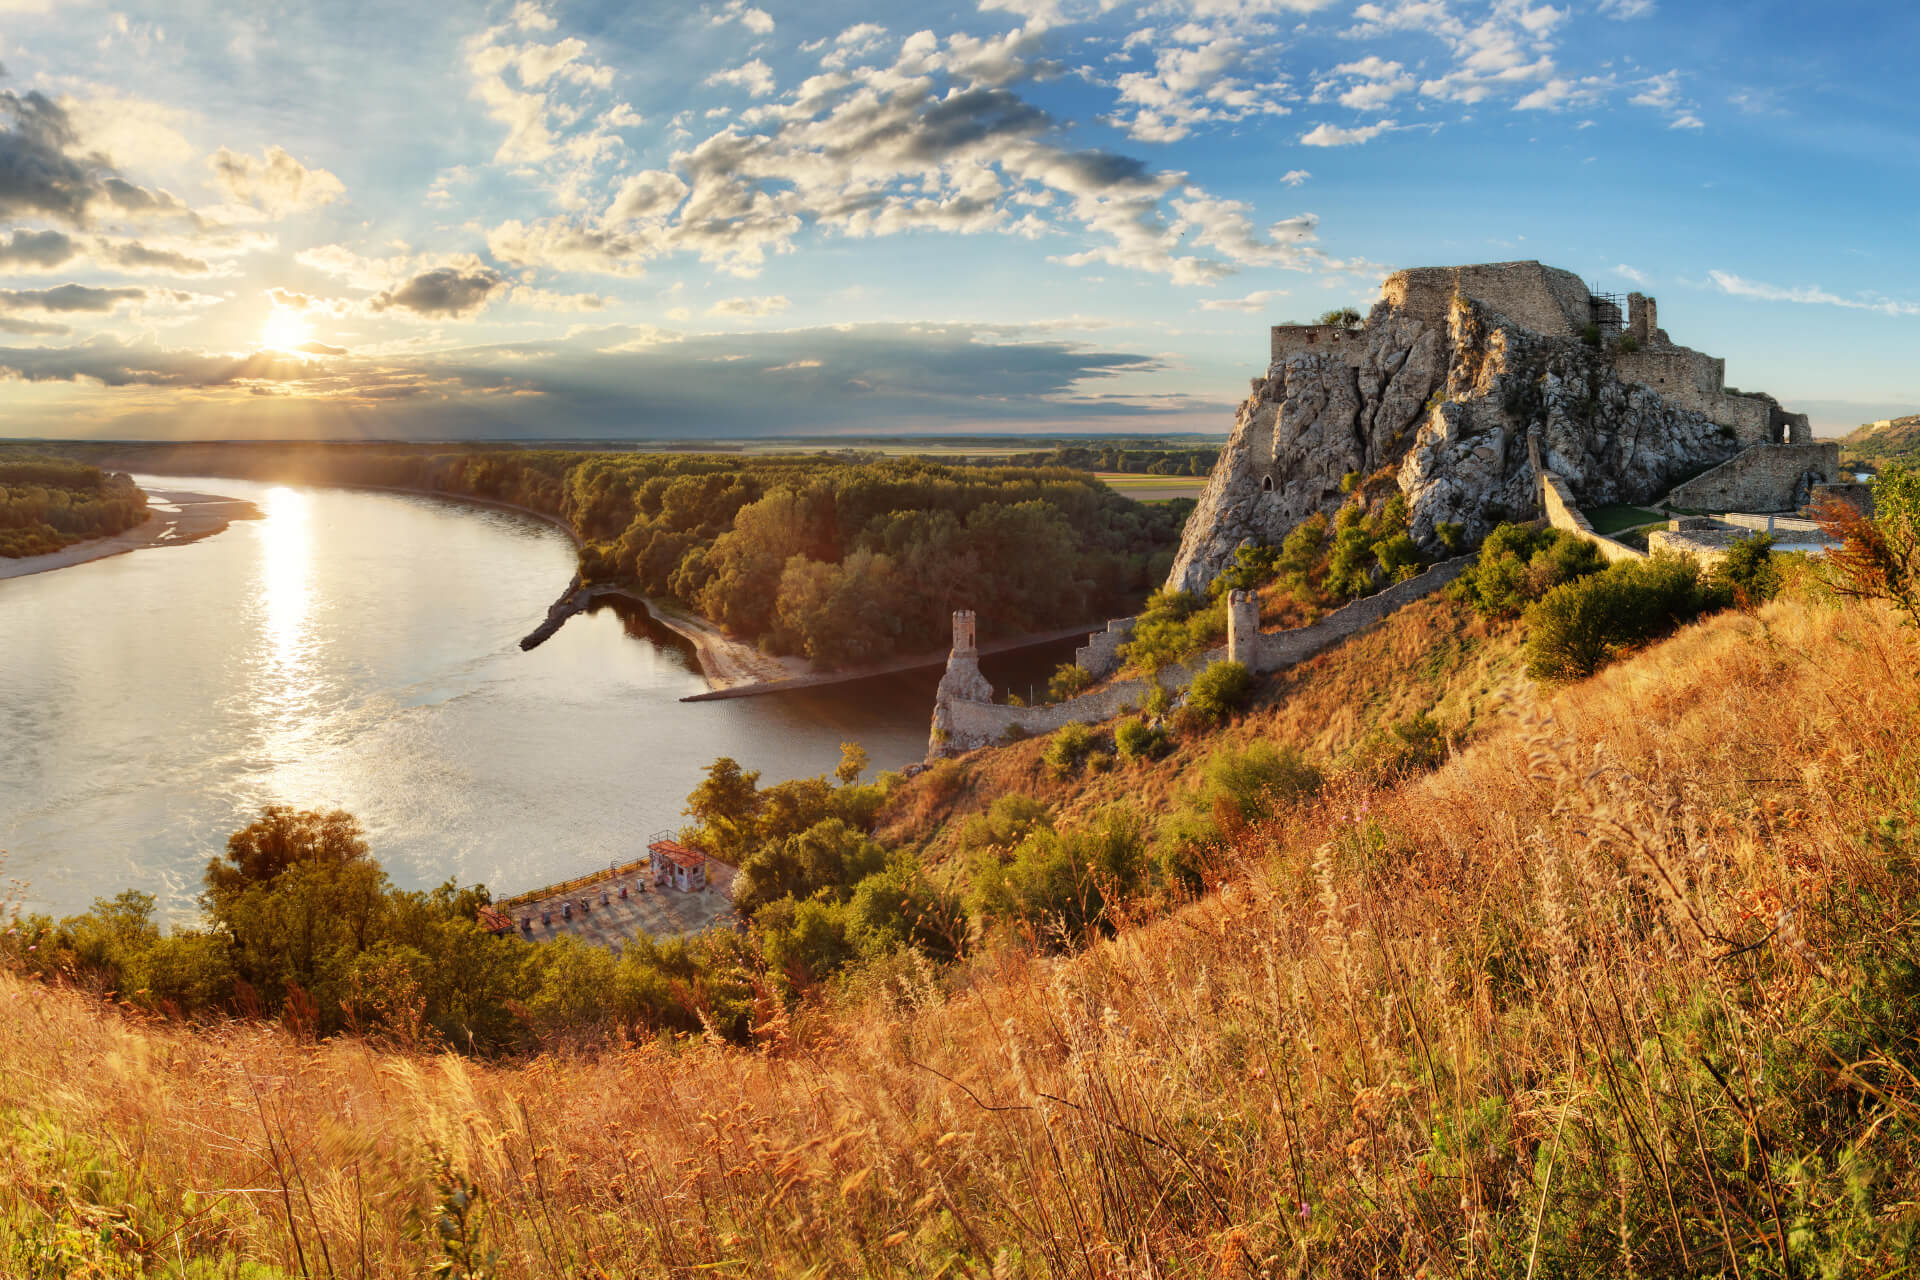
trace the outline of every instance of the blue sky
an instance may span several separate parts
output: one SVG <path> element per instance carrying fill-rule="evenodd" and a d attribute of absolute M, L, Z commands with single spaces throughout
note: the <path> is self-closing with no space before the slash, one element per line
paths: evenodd
<path fill-rule="evenodd" d="M 1538 257 L 1615 291 L 1651 291 L 1674 339 L 1727 357 L 1730 383 L 1772 392 L 1828 430 L 1920 408 L 1919 129 L 1909 79 L 1920 14 L 1908 6 L 1426 0 L 996 0 L 954 6 L 497 0 L 492 4 L 126 5 L 0 0 L 0 410 L 7 435 L 695 437 L 924 430 L 1221 431 L 1265 352 L 1264 325 L 1372 300 L 1383 273 L 1404 266 Z"/>

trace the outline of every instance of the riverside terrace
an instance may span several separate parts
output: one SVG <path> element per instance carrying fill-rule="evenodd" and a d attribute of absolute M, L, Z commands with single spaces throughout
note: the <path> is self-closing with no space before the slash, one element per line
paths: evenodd
<path fill-rule="evenodd" d="M 528 892 L 495 904 L 508 931 L 533 941 L 549 941 L 565 933 L 619 953 L 626 942 L 643 935 L 659 940 L 691 935 L 731 921 L 732 903 L 721 877 L 702 891 L 685 892 L 655 884 L 650 861 L 643 859 L 567 882 Z"/>

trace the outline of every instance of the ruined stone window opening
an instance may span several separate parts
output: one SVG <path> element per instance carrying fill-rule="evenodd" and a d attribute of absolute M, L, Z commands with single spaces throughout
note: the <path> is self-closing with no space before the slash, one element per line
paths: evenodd
<path fill-rule="evenodd" d="M 1261 486 L 1263 492 L 1272 492 L 1274 488 L 1273 477 L 1270 475 L 1263 477 Z"/>

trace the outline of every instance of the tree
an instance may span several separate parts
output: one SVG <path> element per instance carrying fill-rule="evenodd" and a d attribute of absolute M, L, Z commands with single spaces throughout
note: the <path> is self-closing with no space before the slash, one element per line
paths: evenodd
<path fill-rule="evenodd" d="M 269 883 L 298 863 L 313 862 L 341 865 L 367 858 L 368 847 L 358 820 L 343 810 L 299 810 L 287 805 L 268 805 L 259 819 L 229 837 L 224 863 L 218 858 L 209 861 L 204 877 L 210 907 L 219 916 L 222 904 L 252 886 Z"/>
<path fill-rule="evenodd" d="M 868 752 L 858 742 L 846 741 L 841 744 L 841 760 L 835 771 L 835 776 L 843 786 L 850 786 L 857 782 L 861 774 L 868 768 L 870 760 Z"/>
<path fill-rule="evenodd" d="M 701 838 L 721 852 L 737 849 L 752 833 L 752 828 L 763 802 L 757 786 L 759 771 L 745 771 L 732 757 L 717 758 L 708 768 L 706 778 L 689 795 L 685 812 L 701 825 Z"/>
<path fill-rule="evenodd" d="M 1830 501 L 1817 512 L 1826 533 L 1842 542 L 1825 557 L 1822 576 L 1830 588 L 1843 596 L 1886 601 L 1901 609 L 1913 625 L 1920 626 L 1920 470 L 1901 464 L 1891 464 L 1873 479 L 1874 514 L 1870 517 L 1848 504 Z"/>
<path fill-rule="evenodd" d="M 1359 328 L 1363 323 L 1363 318 L 1360 312 L 1355 308 L 1348 306 L 1329 310 L 1320 316 L 1317 323 L 1323 325 L 1335 325 L 1351 329 Z"/>

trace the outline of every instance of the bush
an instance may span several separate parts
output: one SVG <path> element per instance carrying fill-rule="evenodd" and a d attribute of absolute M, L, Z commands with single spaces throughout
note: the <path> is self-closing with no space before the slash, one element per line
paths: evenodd
<path fill-rule="evenodd" d="M 1144 827 L 1137 815 L 1123 808 L 1112 808 L 1082 826 L 1062 833 L 1049 826 L 1035 827 L 1007 859 L 989 853 L 976 858 L 971 874 L 974 909 L 985 918 L 1023 922 L 1039 931 L 1051 946 L 1071 945 L 1091 930 L 1112 931 L 1111 907 L 1139 894 L 1145 882 L 1148 863 Z"/>
<path fill-rule="evenodd" d="M 1211 851 L 1248 824 L 1272 817 L 1275 813 L 1316 793 L 1324 783 L 1324 773 L 1295 747 L 1259 741 L 1242 750 L 1222 747 L 1209 758 L 1196 785 L 1183 793 L 1176 809 L 1163 825 L 1160 861 L 1163 879 L 1192 893 L 1204 887 L 1204 872 L 1211 860 Z"/>
<path fill-rule="evenodd" d="M 1189 687 L 1187 711 L 1204 725 L 1217 726 L 1245 705 L 1250 698 L 1253 686 L 1253 675 L 1244 663 L 1224 661 L 1211 664 L 1197 674 Z"/>
<path fill-rule="evenodd" d="M 1512 618 L 1520 616 L 1529 605 L 1560 584 L 1601 571 L 1606 565 L 1595 544 L 1563 530 L 1502 523 L 1483 541 L 1479 556 L 1448 588 L 1449 594 L 1487 617 Z"/>
<path fill-rule="evenodd" d="M 1078 723 L 1071 723 L 1056 731 L 1043 754 L 1043 759 L 1057 778 L 1066 778 L 1077 771 L 1095 746 L 1096 736 L 1088 726 Z"/>
<path fill-rule="evenodd" d="M 1137 619 L 1131 638 L 1119 651 L 1124 662 L 1150 675 L 1214 646 L 1224 639 L 1227 630 L 1224 598 L 1208 603 L 1192 592 L 1156 590 Z"/>
<path fill-rule="evenodd" d="M 1143 719 L 1130 719 L 1117 726 L 1115 733 L 1116 750 L 1121 759 L 1131 761 L 1159 759 L 1171 749 L 1171 742 L 1164 727 L 1150 724 Z"/>
<path fill-rule="evenodd" d="M 1745 538 L 1733 544 L 1715 564 L 1709 574 L 1709 583 L 1715 591 L 1742 606 L 1753 606 L 1773 599 L 1781 589 L 1782 577 L 1772 551 L 1774 540 L 1770 534 Z"/>
<path fill-rule="evenodd" d="M 1091 673 L 1076 663 L 1070 662 L 1058 666 L 1049 681 L 1047 688 L 1048 698 L 1053 701 L 1062 701 L 1075 696 L 1089 688 L 1094 679 Z"/>
<path fill-rule="evenodd" d="M 1589 676 L 1626 649 L 1665 634 L 1708 609 L 1726 604 L 1728 599 L 1703 582 L 1698 565 L 1691 557 L 1664 557 L 1616 563 L 1600 573 L 1559 585 L 1528 609 L 1525 617 L 1529 632 L 1526 648 L 1529 674 L 1542 680 L 1565 680 Z"/>

